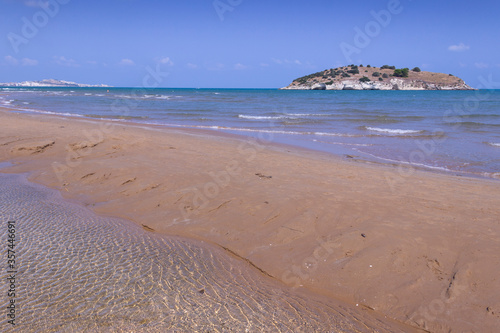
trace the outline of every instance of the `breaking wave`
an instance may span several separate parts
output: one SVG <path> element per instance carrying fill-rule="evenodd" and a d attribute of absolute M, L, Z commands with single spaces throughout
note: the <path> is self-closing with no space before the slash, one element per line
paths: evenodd
<path fill-rule="evenodd" d="M 421 133 L 425 132 L 422 130 L 418 130 L 400 129 L 389 129 L 373 127 L 369 127 L 365 126 L 364 128 L 367 130 L 377 132 L 392 134 L 400 134 L 398 135 L 405 134 L 413 134 Z"/>

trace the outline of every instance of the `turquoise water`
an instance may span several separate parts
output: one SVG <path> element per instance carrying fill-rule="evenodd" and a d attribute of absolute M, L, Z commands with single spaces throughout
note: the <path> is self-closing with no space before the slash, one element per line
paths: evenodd
<path fill-rule="evenodd" d="M 118 88 L 5 88 L 0 90 L 0 104 L 24 112 L 35 112 L 107 119 L 172 126 L 209 129 L 256 137 L 274 142 L 291 144 L 341 155 L 346 154 L 365 160 L 387 163 L 400 163 L 431 170 L 500 178 L 500 90 L 458 91 L 294 91 L 238 89 L 140 89 Z"/>

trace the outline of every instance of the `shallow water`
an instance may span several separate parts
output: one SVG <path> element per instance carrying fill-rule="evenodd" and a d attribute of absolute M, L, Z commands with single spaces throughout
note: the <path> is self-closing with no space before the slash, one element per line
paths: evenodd
<path fill-rule="evenodd" d="M 209 129 L 263 138 L 269 141 L 296 145 L 337 154 L 354 155 L 358 158 L 376 162 L 412 164 L 414 167 L 440 171 L 500 178 L 500 90 L 460 91 L 282 91 L 274 89 L 164 89 L 96 88 L 0 88 L 0 105 L 20 111 L 67 115 L 183 127 Z"/>
<path fill-rule="evenodd" d="M 16 327 L 8 323 L 6 306 L 2 306 L 0 331 L 33 332 L 321 332 L 386 330 L 386 325 L 362 312 L 346 306 L 314 300 L 293 291 L 264 276 L 251 266 L 215 247 L 180 238 L 161 236 L 144 230 L 129 221 L 98 216 L 84 207 L 63 200 L 58 192 L 27 182 L 24 176 L 0 174 L 0 234 L 2 253 L 7 251 L 8 221 L 15 221 L 15 283 Z M 4 254 L 1 265 L 0 299 L 2 305 L 8 304 L 7 259 Z"/>

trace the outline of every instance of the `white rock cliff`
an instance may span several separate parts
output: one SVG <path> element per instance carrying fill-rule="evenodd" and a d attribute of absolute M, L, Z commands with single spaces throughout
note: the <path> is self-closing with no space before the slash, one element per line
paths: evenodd
<path fill-rule="evenodd" d="M 394 78 L 384 82 L 378 82 L 374 81 L 368 82 L 361 82 L 358 80 L 343 80 L 329 84 L 323 83 L 317 83 L 293 84 L 280 89 L 285 90 L 474 90 L 464 82 L 462 84 L 450 85 L 444 85 L 415 80 L 410 81 L 401 79 Z"/>

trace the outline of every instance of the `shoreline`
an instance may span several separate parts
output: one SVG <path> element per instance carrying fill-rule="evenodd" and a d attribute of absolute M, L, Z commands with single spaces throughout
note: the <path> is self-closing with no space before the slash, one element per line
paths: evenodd
<path fill-rule="evenodd" d="M 457 317 L 467 318 L 472 327 L 494 327 L 496 317 L 485 309 L 500 309 L 500 304 L 489 296 L 488 290 L 498 287 L 498 282 L 483 277 L 485 271 L 495 275 L 495 269 L 486 263 L 499 258 L 493 251 L 500 229 L 495 219 L 500 213 L 496 200 L 500 193 L 500 184 L 494 180 L 469 178 L 418 170 L 408 174 L 401 174 L 393 167 L 357 163 L 324 153 L 272 143 L 268 144 L 249 138 L 231 138 L 232 134 L 204 133 L 193 130 L 147 129 L 120 122 L 108 126 L 106 121 L 67 117 L 11 113 L 2 109 L 0 115 L 5 128 L 0 139 L 0 161 L 12 160 L 18 164 L 8 169 L 14 172 L 31 172 L 30 180 L 58 189 L 65 196 L 91 207 L 99 214 L 122 217 L 161 233 L 201 239 L 229 249 L 287 285 L 371 308 L 392 318 L 417 327 L 439 331 L 465 325 L 452 320 Z M 444 303 L 447 313 L 428 314 L 434 301 Z M 472 291 L 482 308 L 468 309 L 467 296 Z"/>
<path fill-rule="evenodd" d="M 23 294 L 23 302 L 28 304 L 17 317 L 16 327 L 23 331 L 84 330 L 100 331 L 105 327 L 116 329 L 133 328 L 140 331 L 172 330 L 174 326 L 181 331 L 210 330 L 225 327 L 241 331 L 248 330 L 267 331 L 275 327 L 285 331 L 358 331 L 402 332 L 415 331 L 408 326 L 388 319 L 377 313 L 336 300 L 290 289 L 275 279 L 265 277 L 246 263 L 211 244 L 181 237 L 167 236 L 143 230 L 132 221 L 98 216 L 90 210 L 63 198 L 60 192 L 28 181 L 26 175 L 0 174 L 0 192 L 3 199 L 0 203 L 0 216 L 13 218 L 13 223 L 22 226 L 22 238 L 17 245 L 22 247 L 23 258 L 15 277 L 27 283 L 18 286 L 18 293 Z M 44 218 L 56 220 L 50 226 L 53 234 L 44 233 Z M 49 287 L 42 285 L 54 277 L 53 267 L 58 267 L 57 277 Z M 39 307 L 48 305 L 50 309 L 40 318 Z M 48 293 L 55 299 L 48 301 L 40 296 Z M 22 215 L 8 213 L 12 210 L 24 210 Z M 173 319 L 172 313 L 182 316 L 182 320 Z M 5 318 L 0 324 L 8 325 Z M 86 282 L 75 284 L 75 280 Z M 226 307 L 220 305 L 239 304 Z M 15 294 L 10 299 L 16 301 Z"/>
<path fill-rule="evenodd" d="M 134 98 L 135 91 L 114 92 L 107 96 L 104 89 L 83 93 L 67 94 L 62 91 L 42 94 L 39 105 L 37 94 L 13 93 L 6 92 L 5 106 L 21 113 L 59 115 L 87 119 L 101 120 L 147 127 L 160 127 L 166 130 L 197 131 L 207 131 L 214 136 L 233 135 L 242 138 L 270 138 L 272 142 L 312 151 L 323 152 L 346 159 L 354 158 L 361 162 L 380 164 L 475 178 L 500 179 L 496 157 L 498 152 L 495 133 L 490 131 L 479 136 L 467 128 L 477 123 L 462 122 L 462 116 L 457 116 L 457 122 L 445 112 L 434 121 L 427 109 L 431 95 L 424 99 L 423 106 L 415 102 L 401 113 L 394 109 L 394 97 L 385 102 L 378 96 L 373 103 L 387 105 L 387 115 L 379 122 L 367 116 L 361 116 L 364 106 L 353 115 L 345 111 L 354 106 L 349 98 L 341 98 L 342 103 L 348 103 L 345 109 L 331 113 L 308 113 L 306 104 L 300 104 L 296 112 L 283 109 L 266 112 L 258 109 L 254 112 L 246 112 L 245 107 L 208 115 L 203 112 L 192 112 L 194 94 L 175 93 L 167 89 L 144 91 Z M 203 93 L 204 97 L 216 98 L 206 107 L 216 112 L 216 103 L 234 99 L 244 101 L 245 94 L 230 94 L 225 97 L 212 97 L 220 93 L 207 89 L 211 93 Z M 485 98 L 497 99 L 499 95 L 492 95 L 485 89 L 480 97 L 469 94 L 456 96 L 457 99 L 468 97 L 481 102 Z M 172 109 L 163 116 L 158 115 L 160 105 L 166 99 L 170 99 Z M 446 110 L 451 102 L 448 97 L 437 99 L 436 110 Z M 63 103 L 52 105 L 42 102 L 45 95 L 63 99 Z M 152 112 L 145 114 L 135 107 L 130 110 L 129 98 Z M 112 104 L 111 109 L 99 110 L 100 103 L 114 103 L 121 100 L 119 108 Z M 290 108 L 283 99 L 284 94 L 270 94 L 285 103 L 283 107 Z M 75 108 L 68 113 L 64 102 L 75 103 Z M 488 108 L 480 119 L 488 116 L 493 111 Z M 442 136 L 436 132 L 436 127 L 444 128 Z M 330 100 L 319 97 L 319 105 Z M 422 115 L 415 112 L 420 106 L 424 111 Z M 188 112 L 189 116 L 184 120 L 183 112 Z M 308 126 L 293 125 L 297 122 Z M 267 102 L 267 108 L 273 107 Z M 118 91 L 129 89 L 117 88 Z"/>
<path fill-rule="evenodd" d="M 103 118 L 69 114 L 50 113 L 30 111 L 6 108 L 5 106 L 0 106 L 0 111 L 12 112 L 17 114 L 21 114 L 45 117 L 51 117 L 65 119 L 75 119 L 83 122 L 88 121 L 89 123 L 98 122 L 109 123 L 111 126 L 120 125 L 147 130 L 175 132 L 175 133 L 198 136 L 206 136 L 210 139 L 219 140 L 226 138 L 235 141 L 244 141 L 261 142 L 268 149 L 276 149 L 281 152 L 302 155 L 312 155 L 313 157 L 331 159 L 348 163 L 355 163 L 369 165 L 377 167 L 385 168 L 390 171 L 397 169 L 399 173 L 406 177 L 406 175 L 416 173 L 426 173 L 435 174 L 453 177 L 458 177 L 474 179 L 480 179 L 488 181 L 500 181 L 500 172 L 486 172 L 480 173 L 448 169 L 441 167 L 425 165 L 421 165 L 417 163 L 393 160 L 376 156 L 363 152 L 364 157 L 347 154 L 336 153 L 318 148 L 306 147 L 291 143 L 278 142 L 271 139 L 259 138 L 260 134 L 256 137 L 251 135 L 246 134 L 234 133 L 237 131 L 222 127 L 217 128 L 176 124 L 165 124 L 141 123 L 128 119 Z M 275 135 L 273 133 L 262 133 L 267 134 Z"/>

